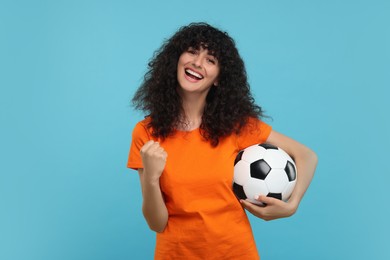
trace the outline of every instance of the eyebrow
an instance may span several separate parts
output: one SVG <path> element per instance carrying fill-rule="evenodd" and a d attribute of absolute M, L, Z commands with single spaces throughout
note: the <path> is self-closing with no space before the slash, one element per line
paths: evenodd
<path fill-rule="evenodd" d="M 218 59 L 215 54 L 215 53 L 208 51 L 207 54 L 213 57 L 217 60 L 218 60 Z"/>
<path fill-rule="evenodd" d="M 207 50 L 207 54 L 214 57 L 217 61 L 218 59 L 215 54 L 215 51 L 210 51 L 207 47 L 206 49 L 203 45 L 199 45 L 198 47 L 193 46 L 189 46 L 187 50 L 193 49 L 194 50 L 198 50 L 203 49 Z"/>

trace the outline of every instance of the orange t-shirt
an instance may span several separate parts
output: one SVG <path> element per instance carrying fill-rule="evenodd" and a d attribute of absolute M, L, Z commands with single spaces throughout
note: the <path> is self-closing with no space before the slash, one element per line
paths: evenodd
<path fill-rule="evenodd" d="M 143 168 L 140 150 L 144 143 L 152 139 L 159 142 L 168 154 L 166 166 L 160 178 L 160 185 L 169 215 L 167 225 L 163 233 L 157 233 L 155 259 L 259 259 L 258 253 L 248 218 L 232 190 L 234 162 L 237 153 L 244 148 L 257 143 L 262 143 L 266 141 L 271 131 L 271 127 L 258 119 L 251 119 L 239 135 L 233 134 L 221 140 L 217 147 L 212 147 L 209 142 L 204 140 L 198 129 L 188 132 L 176 131 L 174 135 L 162 141 L 151 137 L 150 132 L 147 125 L 150 119 L 146 118 L 135 126 L 133 133 L 129 157 L 127 167 L 134 169 Z"/>

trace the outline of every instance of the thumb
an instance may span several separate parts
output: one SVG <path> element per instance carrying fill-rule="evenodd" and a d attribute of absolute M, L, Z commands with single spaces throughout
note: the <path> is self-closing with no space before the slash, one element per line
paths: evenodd
<path fill-rule="evenodd" d="M 271 197 L 268 197 L 264 195 L 260 195 L 257 199 L 259 201 L 267 205 L 269 205 L 274 204 L 276 199 Z"/>

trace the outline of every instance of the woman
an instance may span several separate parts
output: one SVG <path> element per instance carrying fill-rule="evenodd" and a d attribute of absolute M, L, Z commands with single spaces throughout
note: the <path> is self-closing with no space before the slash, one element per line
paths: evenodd
<path fill-rule="evenodd" d="M 233 40 L 228 34 L 205 23 L 195 23 L 183 27 L 162 45 L 150 63 L 143 83 L 137 91 L 133 99 L 135 107 L 146 112 L 148 116 L 135 126 L 129 156 L 128 167 L 138 170 L 142 188 L 143 202 L 142 210 L 149 227 L 157 233 L 155 259 L 259 259 L 251 228 L 244 208 L 256 216 L 265 220 L 287 217 L 295 213 L 314 173 L 317 161 L 315 153 L 303 145 L 275 131 L 267 124 L 262 121 L 263 113 L 261 107 L 255 104 L 247 80 L 244 64 L 236 48 Z M 299 177 L 291 198 L 286 202 L 263 196 L 256 198 L 267 206 L 261 207 L 244 200 L 238 201 L 232 190 L 233 166 L 235 157 L 240 150 L 251 145 L 265 142 L 282 148 L 294 158 L 298 171 Z"/>

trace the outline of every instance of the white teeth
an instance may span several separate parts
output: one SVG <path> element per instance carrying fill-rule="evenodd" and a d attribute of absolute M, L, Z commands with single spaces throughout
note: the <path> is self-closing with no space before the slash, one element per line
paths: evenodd
<path fill-rule="evenodd" d="M 200 79 L 203 79 L 203 76 L 198 73 L 193 71 L 189 69 L 186 69 L 185 71 L 190 74 Z"/>

